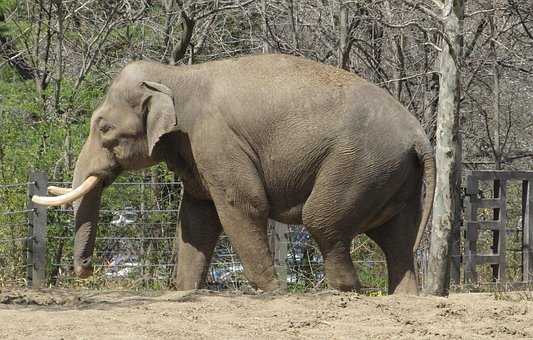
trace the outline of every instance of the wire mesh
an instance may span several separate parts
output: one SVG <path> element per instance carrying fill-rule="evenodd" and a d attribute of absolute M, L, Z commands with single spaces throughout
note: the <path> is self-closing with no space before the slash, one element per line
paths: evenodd
<path fill-rule="evenodd" d="M 0 287 L 11 286 L 26 286 L 26 275 L 28 267 L 26 260 L 27 242 L 29 241 L 27 228 L 28 224 L 28 217 L 32 210 L 26 208 L 26 203 L 27 187 L 29 183 L 17 183 L 13 184 L 4 184 L 0 185 Z"/>
<path fill-rule="evenodd" d="M 46 270 L 49 285 L 66 287 L 111 288 L 119 287 L 134 288 L 169 288 L 173 285 L 175 258 L 175 237 L 182 186 L 180 182 L 155 182 L 139 180 L 130 182 L 118 182 L 107 188 L 103 197 L 94 255 L 95 269 L 92 277 L 87 280 L 80 280 L 73 275 L 73 211 L 62 207 L 52 208 L 48 210 L 48 245 L 47 250 L 48 266 Z M 325 280 L 322 256 L 316 244 L 303 226 L 291 225 L 286 238 L 281 239 L 279 247 L 287 249 L 283 264 L 286 268 L 286 279 L 289 290 L 298 291 L 325 288 Z M 0 249 L 10 250 L 5 254 L 0 253 L 0 261 L 13 281 L 23 282 L 27 266 L 24 261 L 26 248 L 28 215 L 32 211 L 20 204 L 9 211 L 2 211 L 0 230 L 13 230 L 9 238 L 0 238 Z M 229 238 L 222 234 L 214 252 L 213 258 L 207 272 L 207 284 L 210 289 L 246 289 L 250 287 L 244 275 L 243 266 L 232 247 Z M 369 291 L 384 291 L 386 287 L 386 265 L 383 252 L 365 235 L 355 238 L 351 249 L 352 259 L 358 267 L 363 289 Z M 15 191 L 22 195 L 27 195 L 25 186 L 0 187 L 0 190 L 9 190 L 11 194 Z M 69 187 L 69 182 L 51 182 L 48 184 Z M 25 202 L 26 197 L 16 196 L 17 202 Z M 1 247 L 6 241 L 12 248 Z M 418 257 L 425 258 L 425 252 Z"/>
<path fill-rule="evenodd" d="M 119 287 L 138 288 L 168 288 L 172 281 L 175 252 L 174 248 L 176 224 L 178 217 L 178 207 L 181 197 L 181 182 L 146 182 L 140 181 L 115 183 L 107 189 L 103 197 L 94 255 L 95 269 L 92 277 L 88 280 L 79 280 L 73 274 L 72 254 L 73 246 L 73 213 L 71 209 L 50 209 L 48 227 L 48 249 L 50 284 L 58 286 Z M 70 186 L 68 182 L 51 182 L 51 184 L 65 187 Z"/>

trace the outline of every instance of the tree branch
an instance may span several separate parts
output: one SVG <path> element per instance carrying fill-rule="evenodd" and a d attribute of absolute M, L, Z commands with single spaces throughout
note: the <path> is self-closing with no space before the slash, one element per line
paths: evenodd
<path fill-rule="evenodd" d="M 423 3 L 412 1 L 414 0 L 404 0 L 404 3 L 413 8 L 420 11 L 425 14 L 436 20 L 440 22 L 442 22 L 442 18 L 430 9 L 422 4 Z M 437 1 L 433 0 L 433 4 L 434 3 L 438 6 Z M 443 10 L 443 5 L 442 5 L 438 7 L 440 8 L 439 9 Z"/>
<path fill-rule="evenodd" d="M 173 49 L 170 60 L 169 59 L 169 64 L 176 65 L 184 56 L 190 44 L 195 24 L 195 20 L 188 17 L 184 10 L 181 12 L 182 22 L 181 24 L 182 26 L 181 38 L 179 44 Z"/>
<path fill-rule="evenodd" d="M 393 82 L 399 81 L 403 81 L 424 76 L 432 74 L 440 74 L 440 72 L 438 71 L 428 71 L 430 72 L 426 72 L 413 75 L 404 77 L 402 78 L 388 80 L 380 83 L 377 83 L 378 86 L 387 84 Z"/>
<path fill-rule="evenodd" d="M 223 11 L 234 9 L 242 8 L 256 1 L 257 0 L 250 0 L 240 4 L 230 5 L 222 7 L 216 8 L 208 12 L 198 16 L 197 13 L 193 13 L 191 16 L 195 19 L 193 20 L 197 21 L 201 20 L 213 14 Z"/>
<path fill-rule="evenodd" d="M 2 35 L 0 30 L 0 55 L 7 60 L 5 62 L 10 64 L 18 72 L 22 79 L 27 80 L 34 79 L 37 73 L 35 69 L 30 65 L 26 61 L 22 55 L 23 53 L 16 50 L 15 46 L 12 41 L 8 40 L 8 38 Z M 0 11 L 0 23 L 5 22 L 5 17 Z M 30 29 L 28 27 L 24 33 Z"/>
<path fill-rule="evenodd" d="M 465 59 L 469 57 L 473 51 L 476 44 L 479 38 L 483 32 L 485 27 L 486 27 L 487 21 L 484 19 L 479 22 L 473 37 L 471 41 L 466 47 L 464 51 L 464 57 Z"/>
<path fill-rule="evenodd" d="M 526 20 L 525 20 L 520 12 L 519 6 L 516 4 L 514 0 L 509 0 L 509 2 L 514 10 L 515 10 L 520 20 L 520 22 L 525 32 L 530 39 L 533 40 L 533 35 L 531 31 L 528 28 L 526 24 Z"/>

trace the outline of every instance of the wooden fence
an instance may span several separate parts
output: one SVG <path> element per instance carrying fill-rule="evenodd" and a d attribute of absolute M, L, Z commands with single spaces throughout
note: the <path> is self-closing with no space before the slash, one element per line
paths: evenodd
<path fill-rule="evenodd" d="M 466 173 L 466 188 L 464 200 L 464 245 L 463 249 L 464 283 L 479 283 L 478 269 L 480 265 L 489 264 L 492 269 L 492 282 L 506 283 L 508 279 L 507 270 L 508 256 L 511 249 L 508 249 L 508 232 L 517 232 L 521 234 L 520 248 L 513 250 L 521 252 L 521 277 L 522 283 L 529 283 L 533 281 L 533 194 L 532 190 L 533 182 L 533 171 L 485 171 L 470 171 Z M 521 222 L 519 226 L 509 227 L 508 222 L 508 187 L 510 182 L 520 181 L 522 187 L 521 212 Z M 481 232 L 490 232 L 492 236 L 491 253 L 485 253 L 478 250 L 479 236 Z M 493 197 L 485 197 L 486 193 L 480 189 L 480 182 L 491 182 Z M 486 218 L 480 219 L 480 213 L 481 209 L 492 210 L 492 218 Z M 457 277 L 458 273 L 454 272 L 451 277 Z"/>

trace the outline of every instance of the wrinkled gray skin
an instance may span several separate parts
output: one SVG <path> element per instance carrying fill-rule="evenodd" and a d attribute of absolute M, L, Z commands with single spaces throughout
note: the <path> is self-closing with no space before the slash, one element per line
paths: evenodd
<path fill-rule="evenodd" d="M 259 289 L 271 291 L 279 287 L 267 241 L 267 219 L 271 218 L 289 224 L 304 224 L 318 244 L 325 260 L 325 271 L 330 286 L 340 290 L 359 289 L 359 281 L 349 253 L 351 241 L 356 234 L 367 233 L 384 251 L 387 257 L 390 292 L 417 293 L 413 252 L 418 234 L 427 220 L 433 198 L 435 169 L 430 145 L 418 121 L 394 99 L 375 86 L 348 72 L 300 58 L 278 55 L 262 55 L 179 67 L 146 62 L 135 62 L 126 66 L 112 83 L 103 102 L 92 114 L 90 134 L 79 156 L 75 170 L 74 187 L 91 174 L 105 179 L 101 185 L 76 203 L 75 272 L 84 278 L 92 273 L 91 257 L 93 250 L 102 190 L 123 170 L 140 169 L 162 162 L 181 174 L 185 188 L 178 234 L 179 249 L 176 288 L 180 290 L 194 289 L 202 285 L 217 238 L 222 230 L 229 236 L 243 263 L 246 277 Z M 422 204 L 421 195 L 424 173 L 428 180 L 428 194 Z"/>

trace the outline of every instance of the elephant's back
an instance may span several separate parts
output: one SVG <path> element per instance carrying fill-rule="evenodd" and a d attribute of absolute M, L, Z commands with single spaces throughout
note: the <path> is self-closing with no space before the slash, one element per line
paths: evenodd
<path fill-rule="evenodd" d="M 259 92 L 264 100 L 263 104 L 269 106 L 282 104 L 289 99 L 294 104 L 300 104 L 303 99 L 313 99 L 310 95 L 321 93 L 340 92 L 345 88 L 367 83 L 365 80 L 354 74 L 338 68 L 303 58 L 278 54 L 269 55 L 258 55 L 229 59 L 203 64 L 212 81 L 216 93 L 221 92 L 225 94 L 229 93 L 237 97 L 250 97 Z"/>
<path fill-rule="evenodd" d="M 336 130 L 339 134 L 355 132 L 359 133 L 367 124 L 390 132 L 390 126 L 393 125 L 411 130 L 420 128 L 418 122 L 400 103 L 382 89 L 352 73 L 335 67 L 303 58 L 278 54 L 270 54 L 228 59 L 204 64 L 211 80 L 210 96 L 218 111 L 231 123 L 252 128 L 256 127 L 264 131 L 267 125 L 277 130 L 300 128 L 310 130 L 318 124 L 322 127 Z M 251 135 L 262 136 L 261 131 L 250 131 Z"/>

